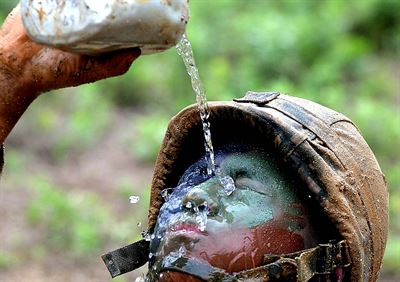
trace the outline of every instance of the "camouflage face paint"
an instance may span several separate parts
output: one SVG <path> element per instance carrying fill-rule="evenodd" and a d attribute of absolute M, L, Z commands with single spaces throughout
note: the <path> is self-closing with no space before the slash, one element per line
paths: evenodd
<path fill-rule="evenodd" d="M 151 246 L 151 251 L 156 260 L 174 252 L 206 260 L 212 265 L 233 272 L 251 268 L 261 265 L 263 254 L 276 254 L 294 252 L 303 249 L 307 243 L 304 239 L 312 236 L 305 210 L 296 194 L 296 183 L 285 170 L 278 168 L 274 158 L 265 152 L 257 150 L 242 152 L 217 153 L 216 161 L 223 174 L 231 176 L 235 182 L 236 189 L 229 197 L 225 194 L 220 183 L 216 177 L 209 178 L 206 173 L 206 163 L 202 160 L 191 166 L 185 173 L 169 199 L 161 208 Z"/>

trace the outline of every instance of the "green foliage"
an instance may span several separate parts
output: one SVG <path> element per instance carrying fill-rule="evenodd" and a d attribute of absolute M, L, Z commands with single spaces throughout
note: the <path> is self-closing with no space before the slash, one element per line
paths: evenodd
<path fill-rule="evenodd" d="M 85 85 L 78 89 L 76 88 L 54 91 L 53 93 L 40 96 L 35 103 L 35 107 L 25 115 L 27 127 L 25 134 L 28 135 L 40 131 L 39 138 L 28 144 L 31 146 L 36 143 L 39 151 L 47 158 L 53 162 L 63 163 L 72 152 L 84 152 L 93 146 L 102 138 L 107 135 L 112 119 L 112 111 L 113 105 L 105 98 L 100 94 L 98 88 L 93 84 L 89 85 Z M 25 138 L 20 138 L 25 141 Z"/>
<path fill-rule="evenodd" d="M 84 86 L 80 95 L 70 95 L 67 107 L 66 115 L 57 123 L 53 123 L 54 126 L 60 126 L 62 122 L 61 130 L 62 138 L 58 138 L 54 144 L 53 157 L 59 160 L 65 158 L 71 150 L 83 150 L 92 145 L 107 132 L 107 128 L 111 120 L 110 113 L 110 106 L 106 99 L 99 99 L 100 94 L 94 85 L 87 85 Z"/>
<path fill-rule="evenodd" d="M 1 250 L 0 251 L 0 270 L 8 268 L 16 264 L 17 263 L 17 259 L 12 253 Z"/>
<path fill-rule="evenodd" d="M 127 179 L 120 179 L 118 187 L 117 185 L 117 190 L 122 199 L 131 207 L 132 211 L 129 215 L 128 220 L 116 221 L 113 222 L 113 229 L 112 233 L 113 239 L 121 244 L 129 244 L 133 242 L 141 239 L 141 232 L 145 230 L 147 226 L 146 217 L 147 219 L 148 204 L 150 201 L 150 195 L 148 192 L 150 191 L 150 187 L 134 187 L 131 182 Z M 139 196 L 139 202 L 135 204 L 128 204 L 128 200 L 130 196 Z"/>
<path fill-rule="evenodd" d="M 4 1 L 0 1 L 0 17 L 1 19 L 5 18 L 8 13 L 15 7 L 18 2 L 18 0 L 8 0 L 6 1 L 2 0 Z"/>
<path fill-rule="evenodd" d="M 136 137 L 131 141 L 133 143 L 129 146 L 135 155 L 145 162 L 150 163 L 154 162 L 157 155 L 165 133 L 168 121 L 168 117 L 165 115 L 159 113 L 154 115 L 136 118 L 135 122 L 137 127 Z"/>
<path fill-rule="evenodd" d="M 390 238 L 389 236 L 388 246 L 385 253 L 384 257 L 385 265 L 385 269 L 386 269 L 391 272 L 395 272 L 398 271 L 399 262 L 400 258 L 400 237 L 398 236 L 391 236 Z"/>
<path fill-rule="evenodd" d="M 26 164 L 27 160 L 26 156 L 16 150 L 10 149 L 12 150 L 7 150 L 7 163 L 6 165 L 8 170 L 16 175 L 18 175 L 23 172 L 26 168 Z"/>
<path fill-rule="evenodd" d="M 109 214 L 93 195 L 80 193 L 78 194 L 70 192 L 66 193 L 45 179 L 40 178 L 33 181 L 33 186 L 35 189 L 35 195 L 27 210 L 27 216 L 31 224 L 41 228 L 45 237 L 44 239 L 47 245 L 54 249 L 61 249 L 66 250 L 69 254 L 77 256 L 97 251 L 106 238 L 106 225 L 109 220 Z"/>

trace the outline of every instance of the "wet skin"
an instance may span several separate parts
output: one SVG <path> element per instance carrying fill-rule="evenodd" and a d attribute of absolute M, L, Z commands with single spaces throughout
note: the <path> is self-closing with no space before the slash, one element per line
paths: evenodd
<path fill-rule="evenodd" d="M 221 268 L 231 273 L 253 268 L 262 265 L 263 254 L 280 254 L 298 251 L 315 245 L 313 231 L 309 223 L 306 209 L 301 205 L 299 197 L 295 194 L 298 185 L 286 172 L 277 168 L 274 159 L 265 152 L 254 150 L 244 152 L 218 153 L 216 161 L 223 174 L 231 176 L 235 183 L 236 189 L 231 195 L 227 196 L 217 177 L 208 178 L 205 173 L 205 161 L 200 161 L 191 166 L 185 173 L 169 199 L 161 208 L 155 231 L 156 239 L 151 241 L 151 250 L 154 254 L 156 261 L 169 254 L 182 253 L 186 256 L 198 258 L 205 260 L 213 266 Z M 186 276 L 180 274 L 164 273 L 162 281 L 188 281 Z"/>

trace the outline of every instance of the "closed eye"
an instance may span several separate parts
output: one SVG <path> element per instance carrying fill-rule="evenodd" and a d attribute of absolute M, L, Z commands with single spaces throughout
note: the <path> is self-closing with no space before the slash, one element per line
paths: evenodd
<path fill-rule="evenodd" d="M 249 176 L 248 172 L 245 170 L 237 170 L 239 171 L 235 171 L 233 177 L 234 180 L 242 178 L 248 178 Z"/>
<path fill-rule="evenodd" d="M 242 177 L 235 179 L 235 184 L 237 188 L 247 189 L 273 198 L 273 194 L 268 187 L 264 184 L 256 180 L 246 177 Z"/>

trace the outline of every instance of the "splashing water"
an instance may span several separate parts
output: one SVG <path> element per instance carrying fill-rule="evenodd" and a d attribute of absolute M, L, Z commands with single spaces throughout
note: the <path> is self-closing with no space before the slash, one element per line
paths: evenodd
<path fill-rule="evenodd" d="M 139 196 L 131 196 L 129 197 L 129 201 L 131 204 L 135 204 L 139 202 L 140 198 Z"/>
<path fill-rule="evenodd" d="M 166 188 L 162 190 L 161 193 L 160 193 L 165 202 L 168 201 L 170 196 L 173 191 L 173 188 Z"/>
<path fill-rule="evenodd" d="M 174 263 L 176 261 L 184 256 L 187 250 L 186 249 L 184 245 L 182 244 L 179 248 L 178 250 L 170 252 L 167 256 L 164 257 L 164 262 L 166 265 L 170 265 Z M 156 266 L 152 267 L 156 270 Z"/>
<path fill-rule="evenodd" d="M 210 114 L 204 89 L 199 74 L 198 70 L 196 66 L 190 42 L 184 33 L 181 40 L 176 47 L 179 55 L 182 57 L 188 73 L 191 79 L 192 87 L 196 94 L 196 99 L 200 113 L 204 135 L 205 141 L 205 148 L 208 164 L 208 169 L 207 171 L 209 175 L 215 174 L 215 162 L 214 151 L 212 143 L 210 128 L 210 123 L 208 119 Z"/>
<path fill-rule="evenodd" d="M 191 202 L 187 202 L 185 205 L 185 206 L 187 209 L 191 209 L 193 205 L 192 204 Z"/>
<path fill-rule="evenodd" d="M 195 209 L 196 214 L 195 221 L 199 230 L 202 232 L 205 231 L 207 223 L 209 211 L 207 203 L 205 201 L 205 204 L 203 204 L 205 208 L 204 209 L 200 211 L 197 207 L 197 209 Z"/>
<path fill-rule="evenodd" d="M 222 185 L 224 188 L 224 192 L 225 192 L 227 196 L 229 196 L 235 191 L 236 187 L 233 179 L 229 176 L 225 176 L 219 175 L 219 180 Z"/>
<path fill-rule="evenodd" d="M 143 273 L 142 275 L 136 278 L 134 282 L 146 282 L 147 280 L 147 279 Z"/>
<path fill-rule="evenodd" d="M 142 238 L 146 241 L 151 241 L 151 235 L 148 230 L 145 230 L 141 232 L 141 234 Z"/>

